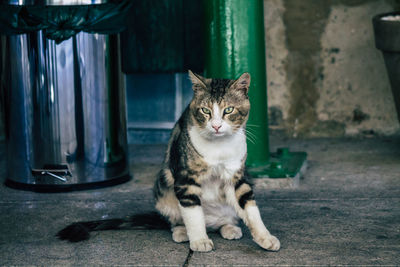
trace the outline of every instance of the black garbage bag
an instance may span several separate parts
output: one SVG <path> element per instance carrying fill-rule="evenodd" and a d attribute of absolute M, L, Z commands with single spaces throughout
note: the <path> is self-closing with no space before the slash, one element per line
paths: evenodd
<path fill-rule="evenodd" d="M 131 6 L 131 1 L 127 0 L 123 1 L 91 5 L 61 6 L 24 6 L 0 5 L 0 33 L 6 35 L 27 33 L 36 31 L 43 30 L 47 38 L 54 40 L 57 44 L 73 36 L 81 31 L 90 33 L 113 34 L 123 31 L 126 27 L 125 18 Z"/>

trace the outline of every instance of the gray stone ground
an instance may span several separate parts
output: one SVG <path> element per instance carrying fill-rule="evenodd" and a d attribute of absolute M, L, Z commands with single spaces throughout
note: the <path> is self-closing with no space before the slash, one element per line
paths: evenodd
<path fill-rule="evenodd" d="M 271 232 L 281 239 L 282 249 L 278 252 L 268 252 L 261 249 L 252 241 L 248 231 L 244 231 L 244 238 L 234 241 L 223 240 L 218 234 L 210 233 L 216 249 L 209 253 L 191 253 L 187 243 L 177 244 L 173 242 L 168 231 L 154 230 L 134 230 L 95 232 L 90 240 L 75 244 L 57 240 L 54 236 L 57 231 L 71 222 L 124 216 L 152 210 L 151 184 L 159 166 L 165 146 L 131 146 L 132 170 L 135 177 L 132 181 L 118 186 L 88 191 L 51 194 L 42 194 L 16 190 L 0 186 L 0 265 L 39 265 L 43 266 L 66 265 L 80 266 L 85 265 L 169 265 L 173 266 L 222 265 L 364 265 L 400 265 L 400 137 L 373 139 L 336 139 L 286 140 L 271 136 L 272 151 L 277 147 L 287 146 L 294 150 L 309 152 L 309 167 L 298 189 L 256 189 L 257 200 L 264 220 Z M 0 173 L 4 178 L 4 167 Z M 4 163 L 4 152 L 1 157 Z"/>

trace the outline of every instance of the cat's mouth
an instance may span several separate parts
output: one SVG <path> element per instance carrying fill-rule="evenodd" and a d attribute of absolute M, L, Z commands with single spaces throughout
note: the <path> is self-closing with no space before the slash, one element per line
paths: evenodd
<path fill-rule="evenodd" d="M 213 135 L 216 136 L 221 136 L 225 135 L 225 132 L 215 131 L 217 132 L 213 132 Z"/>

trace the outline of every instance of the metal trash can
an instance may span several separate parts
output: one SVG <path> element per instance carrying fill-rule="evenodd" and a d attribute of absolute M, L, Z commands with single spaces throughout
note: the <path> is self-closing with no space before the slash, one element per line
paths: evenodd
<path fill-rule="evenodd" d="M 86 33 L 78 30 L 61 40 L 52 40 L 48 38 L 50 30 L 47 28 L 19 34 L 10 34 L 2 37 L 1 49 L 2 61 L 1 83 L 5 101 L 7 154 L 7 172 L 6 185 L 16 188 L 37 191 L 65 191 L 110 185 L 124 182 L 130 179 L 127 148 L 125 90 L 120 70 L 119 39 L 117 34 Z M 0 1 L 2 4 L 19 6 L 40 5 L 44 10 L 49 7 L 58 8 L 62 11 L 63 6 L 88 8 L 88 4 L 101 8 L 107 1 L 101 0 L 93 1 L 77 0 L 17 1 Z M 71 28 L 63 31 L 71 33 Z"/>

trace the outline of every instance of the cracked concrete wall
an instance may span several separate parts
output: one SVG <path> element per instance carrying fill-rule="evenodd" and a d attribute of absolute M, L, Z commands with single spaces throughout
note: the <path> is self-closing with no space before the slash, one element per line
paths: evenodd
<path fill-rule="evenodd" d="M 390 0 L 272 0 L 264 0 L 268 93 L 268 100 L 270 127 L 276 129 L 284 129 L 290 136 L 315 137 L 333 137 L 349 135 L 391 135 L 400 133 L 400 127 L 389 82 L 381 52 L 375 48 L 372 24 L 372 17 L 377 14 L 400 9 L 400 1 Z"/>

